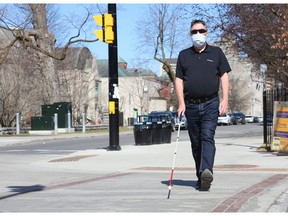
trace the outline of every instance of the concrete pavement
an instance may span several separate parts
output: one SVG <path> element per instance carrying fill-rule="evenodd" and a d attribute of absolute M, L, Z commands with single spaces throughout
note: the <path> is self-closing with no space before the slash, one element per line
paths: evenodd
<path fill-rule="evenodd" d="M 172 189 L 170 199 L 167 199 L 168 185 L 174 153 L 176 141 L 172 140 L 171 144 L 160 144 L 141 146 L 121 146 L 122 151 L 107 151 L 103 149 L 94 150 L 90 149 L 63 155 L 59 154 L 51 155 L 40 154 L 34 155 L 1 154 L 0 208 L 0 212 L 113 212 L 175 212 L 288 212 L 288 155 L 278 156 L 274 153 L 257 151 L 258 147 L 262 144 L 263 137 L 222 138 L 216 139 L 217 150 L 215 160 L 214 179 L 210 191 L 195 191 L 196 179 L 194 165 L 192 158 L 189 142 L 179 140 Z M 49 138 L 40 136 L 33 136 L 15 137 L 0 137 L 0 145 L 29 142 Z M 76 136 L 92 136 L 88 134 L 67 134 L 60 137 L 71 139 Z M 59 138 L 59 136 L 47 136 L 51 139 Z"/>

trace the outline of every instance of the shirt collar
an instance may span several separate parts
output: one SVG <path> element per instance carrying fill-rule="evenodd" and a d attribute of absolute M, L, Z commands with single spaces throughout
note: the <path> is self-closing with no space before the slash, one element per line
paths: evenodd
<path fill-rule="evenodd" d="M 209 47 L 208 43 L 206 43 L 206 47 L 205 48 L 201 53 L 209 53 L 210 51 L 210 45 Z M 191 48 L 192 54 L 198 54 L 198 53 L 195 49 L 193 45 Z"/>

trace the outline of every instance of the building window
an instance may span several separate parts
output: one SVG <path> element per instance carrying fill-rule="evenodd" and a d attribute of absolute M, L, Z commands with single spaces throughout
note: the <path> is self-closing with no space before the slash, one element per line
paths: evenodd
<path fill-rule="evenodd" d="M 97 80 L 96 80 L 95 84 L 95 88 L 96 96 L 100 96 L 99 95 L 101 91 L 101 81 Z"/>

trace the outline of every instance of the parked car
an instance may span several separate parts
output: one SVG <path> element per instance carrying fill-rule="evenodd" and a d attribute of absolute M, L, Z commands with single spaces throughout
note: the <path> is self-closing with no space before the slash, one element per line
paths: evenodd
<path fill-rule="evenodd" d="M 232 124 L 236 125 L 239 124 L 246 124 L 245 117 L 245 115 L 241 112 L 233 112 L 231 116 L 231 120 Z"/>
<path fill-rule="evenodd" d="M 263 122 L 263 117 L 261 116 L 258 117 L 258 122 L 261 123 Z"/>
<path fill-rule="evenodd" d="M 165 121 L 170 122 L 172 127 L 172 131 L 176 131 L 175 130 L 176 125 L 175 127 L 176 122 L 174 116 L 173 116 L 172 112 L 168 111 L 154 111 L 152 112 L 148 115 L 151 121 L 154 122 L 160 121 L 164 122 Z"/>
<path fill-rule="evenodd" d="M 227 125 L 231 125 L 232 124 L 231 121 L 231 115 L 229 114 L 225 114 L 223 115 L 219 115 L 218 120 L 218 125 L 224 125 L 222 124 Z"/>
<path fill-rule="evenodd" d="M 250 115 L 246 115 L 245 118 L 246 123 L 254 123 L 255 122 L 254 118 L 255 120 L 254 116 Z"/>
<path fill-rule="evenodd" d="M 188 127 L 188 125 L 187 118 L 184 116 L 186 115 L 182 116 L 180 124 L 180 129 L 185 129 L 185 131 Z M 173 118 L 174 116 L 175 124 L 175 128 L 178 129 L 179 123 L 178 112 L 172 112 Z"/>
<path fill-rule="evenodd" d="M 259 123 L 259 117 L 258 116 L 254 116 L 254 121 L 255 123 Z"/>

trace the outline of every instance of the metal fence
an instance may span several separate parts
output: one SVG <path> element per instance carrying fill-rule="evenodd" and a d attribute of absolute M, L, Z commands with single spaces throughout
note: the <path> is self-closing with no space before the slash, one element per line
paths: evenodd
<path fill-rule="evenodd" d="M 264 144 L 266 145 L 266 149 L 269 151 L 271 150 L 272 138 L 273 117 L 274 107 L 274 101 L 288 101 L 288 92 L 286 89 L 282 88 L 277 88 L 269 90 L 263 91 L 263 132 Z"/>

